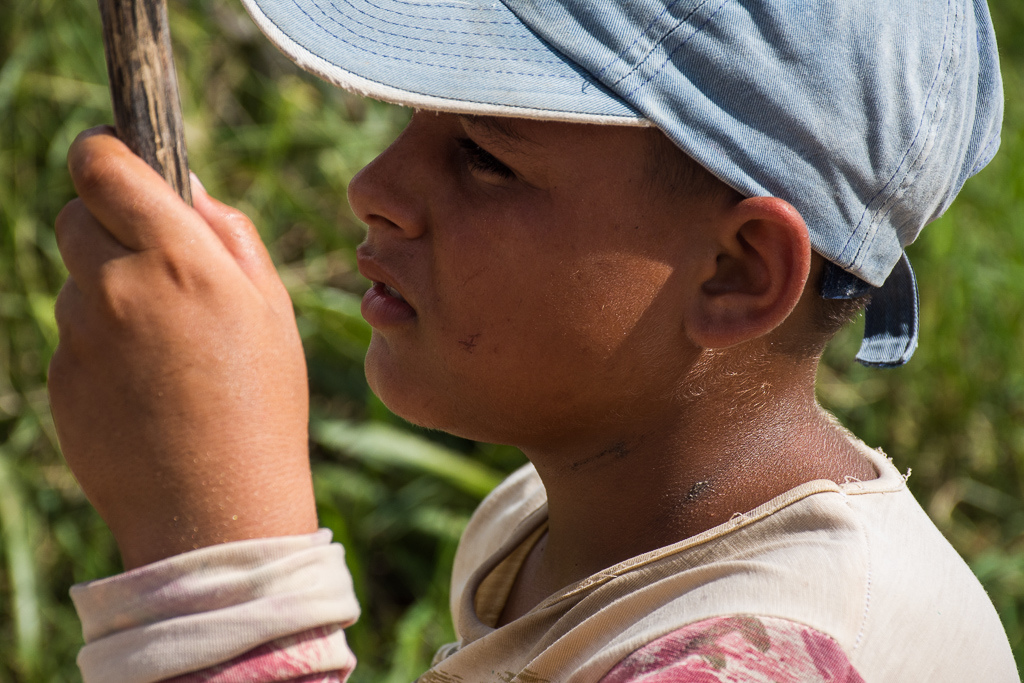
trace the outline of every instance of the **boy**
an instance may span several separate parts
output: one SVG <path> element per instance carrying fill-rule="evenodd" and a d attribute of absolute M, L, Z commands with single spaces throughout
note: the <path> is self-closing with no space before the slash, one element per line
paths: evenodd
<path fill-rule="evenodd" d="M 484 501 L 464 534 L 452 580 L 452 609 L 460 641 L 442 650 L 422 681 L 1018 681 L 1005 636 L 984 591 L 913 500 L 892 464 L 841 429 L 814 399 L 814 376 L 824 343 L 868 300 L 862 361 L 880 366 L 905 363 L 916 345 L 916 285 L 903 249 L 992 155 L 997 145 L 1001 95 L 993 36 L 984 2 L 872 2 L 855 8 L 715 2 L 439 3 L 252 0 L 248 8 L 266 34 L 299 64 L 347 88 L 419 108 L 405 132 L 351 183 L 348 199 L 369 230 L 358 263 L 371 285 L 362 312 L 375 330 L 365 366 L 372 389 L 400 416 L 469 438 L 515 444 L 532 460 Z M 343 680 L 354 664 L 341 629 L 358 616 L 340 548 L 317 529 L 307 462 L 305 371 L 289 302 L 250 223 L 197 188 L 192 211 L 108 133 L 97 129 L 76 140 L 68 160 L 80 197 L 58 217 L 56 233 L 71 276 L 56 305 L 62 339 L 50 370 L 53 408 L 67 461 L 118 540 L 127 573 L 73 590 L 88 642 L 79 659 L 86 680 Z"/>

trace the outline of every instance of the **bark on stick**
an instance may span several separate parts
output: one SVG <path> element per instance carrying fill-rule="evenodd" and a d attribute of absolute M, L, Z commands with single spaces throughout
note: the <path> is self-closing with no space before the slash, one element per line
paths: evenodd
<path fill-rule="evenodd" d="M 159 172 L 187 203 L 192 205 L 182 118 L 168 25 L 166 0 L 98 0 L 103 26 L 105 50 L 116 127 L 119 138 L 134 152 Z"/>

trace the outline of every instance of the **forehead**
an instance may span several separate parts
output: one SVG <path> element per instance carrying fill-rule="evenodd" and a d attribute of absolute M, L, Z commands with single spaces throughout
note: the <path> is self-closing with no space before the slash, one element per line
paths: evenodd
<path fill-rule="evenodd" d="M 529 126 L 530 121 L 523 119 L 515 119 L 504 117 L 473 115 L 457 115 L 465 128 L 496 138 L 502 138 L 510 142 L 523 143 L 529 143 L 533 142 L 523 133 L 522 127 Z"/>
<path fill-rule="evenodd" d="M 509 145 L 538 148 L 549 147 L 572 148 L 614 148 L 620 150 L 637 149 L 645 152 L 655 137 L 663 137 L 658 129 L 651 127 L 619 126 L 588 124 L 520 118 L 470 115 L 457 115 L 458 119 L 468 132 L 486 137 L 495 142 L 502 142 Z"/>

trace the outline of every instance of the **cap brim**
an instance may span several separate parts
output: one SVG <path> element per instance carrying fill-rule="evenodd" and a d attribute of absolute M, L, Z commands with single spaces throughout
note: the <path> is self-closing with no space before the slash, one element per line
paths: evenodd
<path fill-rule="evenodd" d="M 242 0 L 255 22 L 273 43 L 302 68 L 338 86 L 369 97 L 411 107 L 468 114 L 508 116 L 587 123 L 642 126 L 651 125 L 645 118 L 524 26 L 515 15 L 499 2 L 410 2 L 406 0 Z"/>

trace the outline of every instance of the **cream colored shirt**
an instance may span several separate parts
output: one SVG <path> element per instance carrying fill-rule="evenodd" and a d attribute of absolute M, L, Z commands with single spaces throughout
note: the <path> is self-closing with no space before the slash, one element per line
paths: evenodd
<path fill-rule="evenodd" d="M 1004 631 L 983 588 L 911 496 L 902 477 L 885 457 L 867 452 L 881 476 L 867 483 L 810 482 L 702 534 L 617 565 L 558 592 L 519 619 L 498 629 L 493 628 L 526 553 L 546 527 L 546 497 L 532 466 L 517 471 L 482 503 L 465 531 L 456 559 L 450 596 L 459 641 L 442 649 L 421 683 L 595 683 L 609 673 L 613 681 L 645 681 L 648 664 L 683 661 L 665 680 L 736 681 L 836 681 L 825 659 L 847 672 L 844 681 L 920 683 L 1007 683 L 1019 680 Z M 85 683 L 147 683 L 175 678 L 176 683 L 225 683 L 294 680 L 341 683 L 356 664 L 342 630 L 359 616 L 342 548 L 323 530 L 311 535 L 230 543 L 194 551 L 72 589 L 87 643 L 78 657 Z M 762 640 L 744 641 L 744 627 L 761 629 Z M 713 648 L 687 650 L 694 638 Z"/>
<path fill-rule="evenodd" d="M 830 481 L 809 482 L 697 536 L 624 562 L 553 594 L 521 618 L 498 629 L 492 627 L 530 542 L 547 521 L 544 489 L 532 465 L 518 470 L 483 502 L 466 529 L 456 558 L 450 603 L 460 641 L 442 649 L 423 683 L 528 681 L 593 682 L 639 647 L 688 624 L 719 616 L 744 614 L 784 619 L 804 624 L 835 639 L 866 682 L 1005 683 L 1020 681 L 1005 633 L 984 588 L 909 493 L 903 477 L 886 457 L 864 447 L 880 476 L 876 480 L 838 485 Z"/>

